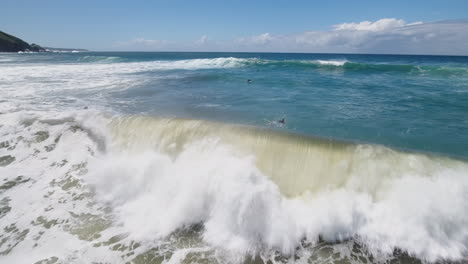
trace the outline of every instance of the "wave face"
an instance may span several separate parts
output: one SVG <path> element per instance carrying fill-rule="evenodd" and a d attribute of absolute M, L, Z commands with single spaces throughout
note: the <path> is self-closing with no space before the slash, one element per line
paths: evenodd
<path fill-rule="evenodd" d="M 344 186 L 352 178 L 362 178 L 358 188 L 376 195 L 373 191 L 386 181 L 399 177 L 404 173 L 431 177 L 450 167 L 454 167 L 458 163 L 447 159 L 437 158 L 424 155 L 399 152 L 383 147 L 371 145 L 356 145 L 332 140 L 312 138 L 273 132 L 253 127 L 234 126 L 193 120 L 165 119 L 156 119 L 141 117 L 133 117 L 114 120 L 111 124 L 116 138 L 117 143 L 129 149 L 142 149 L 153 143 L 153 148 L 177 156 L 189 143 L 207 138 L 219 138 L 222 142 L 233 146 L 244 155 L 251 155 L 255 157 L 256 165 L 264 174 L 272 178 L 281 189 L 282 193 L 291 197 L 301 195 L 309 191 L 313 192 L 327 188 L 338 188 Z M 369 189 L 364 188 L 367 183 Z"/>
<path fill-rule="evenodd" d="M 244 255 L 273 250 L 277 250 L 285 255 L 292 255 L 305 240 L 315 246 L 320 238 L 327 242 L 356 240 L 375 256 L 383 255 L 392 256 L 395 248 L 424 260 L 457 259 L 466 256 L 468 213 L 465 201 L 468 188 L 468 163 L 456 160 L 419 154 L 401 152 L 375 145 L 352 144 L 272 132 L 250 127 L 228 125 L 195 120 L 157 119 L 141 117 L 114 118 L 109 124 L 112 135 L 113 147 L 138 159 L 118 156 L 125 165 L 101 169 L 98 173 L 112 178 L 97 177 L 102 197 L 116 206 L 126 226 L 143 234 L 166 235 L 182 227 L 203 223 L 202 237 L 211 245 Z M 137 184 L 135 189 L 108 186 L 109 181 L 127 182 L 132 187 L 136 178 Z M 127 216 L 135 213 L 135 208 L 141 208 L 140 216 L 127 220 Z M 138 168 L 137 176 L 126 168 Z M 154 223 L 147 228 L 142 228 L 148 221 Z M 146 191 L 141 193 L 140 185 L 145 185 Z M 164 204 L 173 204 L 173 208 L 167 209 Z M 155 210 L 155 214 L 148 214 L 148 210 Z M 162 212 L 166 219 L 158 218 Z M 112 157 L 108 162 L 115 163 Z"/>
<path fill-rule="evenodd" d="M 468 64 L 467 58 L 342 55 L 269 54 L 118 53 L 0 54 L 0 230 L 0 263 L 381 263 L 459 263 L 468 260 L 468 156 L 467 143 L 466 77 L 462 74 L 413 74 L 409 68 L 418 66 L 422 69 L 463 68 Z"/>
<path fill-rule="evenodd" d="M 143 116 L 109 117 L 83 110 L 74 114 L 61 113 L 50 119 L 24 113 L 7 114 L 0 132 L 10 131 L 11 137 L 2 143 L 2 151 L 9 154 L 2 157 L 3 196 L 2 222 L 16 232 L 3 234 L 9 245 L 1 248 L 4 253 L 15 243 L 27 248 L 27 238 L 40 235 L 38 248 L 27 256 L 18 248 L 6 260 L 25 261 L 44 258 L 49 247 L 55 247 L 55 258 L 67 260 L 78 254 L 86 254 L 90 260 L 127 261 L 149 258 L 186 259 L 188 253 L 196 260 L 243 262 L 251 256 L 260 256 L 264 259 L 291 258 L 306 260 L 312 257 L 330 261 L 349 260 L 355 257 L 377 261 L 399 260 L 399 250 L 410 256 L 429 261 L 446 260 L 456 261 L 466 257 L 468 210 L 466 202 L 468 190 L 468 162 L 441 157 L 397 151 L 378 145 L 356 144 L 300 136 L 250 127 L 194 120 L 151 118 Z M 32 203 L 37 210 L 29 211 L 18 203 Z M 57 247 L 54 243 L 66 238 L 69 244 Z M 27 191 L 31 195 L 25 199 L 22 194 Z"/>

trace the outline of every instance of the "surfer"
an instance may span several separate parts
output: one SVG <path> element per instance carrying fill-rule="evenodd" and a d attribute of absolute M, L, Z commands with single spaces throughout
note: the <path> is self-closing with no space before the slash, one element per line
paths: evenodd
<path fill-rule="evenodd" d="M 251 83 L 253 81 L 249 79 L 248 78 L 247 83 Z"/>
<path fill-rule="evenodd" d="M 285 118 L 283 118 L 279 120 L 276 122 L 280 124 L 285 124 L 286 120 L 285 122 Z"/>

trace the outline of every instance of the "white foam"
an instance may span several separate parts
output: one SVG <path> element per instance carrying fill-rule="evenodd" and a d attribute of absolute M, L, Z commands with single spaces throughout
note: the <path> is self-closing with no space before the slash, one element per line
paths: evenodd
<path fill-rule="evenodd" d="M 348 62 L 349 61 L 343 60 L 317 60 L 313 62 L 316 62 L 321 65 L 327 65 L 338 66 L 342 66 Z"/>
<path fill-rule="evenodd" d="M 98 100 L 97 106 L 105 104 L 99 97 L 105 90 L 124 90 L 141 84 L 149 80 L 132 73 L 139 73 L 164 70 L 188 70 L 241 67 L 246 59 L 230 58 L 198 59 L 188 60 L 166 61 L 128 62 L 129 63 L 117 62 L 120 58 L 112 57 L 106 57 L 86 56 L 84 60 L 95 60 L 95 63 L 53 64 L 43 64 L 29 63 L 13 64 L 5 63 L 0 65 L 0 96 L 11 99 L 10 102 L 25 106 L 34 101 L 37 107 L 37 102 L 52 102 L 51 108 L 61 103 L 51 100 L 57 97 L 72 95 L 75 99 L 80 94 L 91 91 L 96 91 L 96 95 L 88 100 Z"/>
<path fill-rule="evenodd" d="M 383 175 L 354 175 L 340 187 L 323 189 L 296 197 L 285 198 L 274 182 L 255 166 L 256 156 L 239 153 L 235 146 L 227 145 L 214 138 L 208 137 L 186 145 L 180 154 L 172 156 L 149 147 L 142 151 L 120 149 L 120 145 L 115 145 L 106 124 L 109 120 L 100 114 L 92 111 L 79 111 L 75 113 L 37 113 L 19 111 L 2 115 L 1 139 L 13 141 L 20 135 L 24 138 L 11 152 L 0 148 L 0 156 L 7 154 L 16 156 L 16 161 L 6 167 L 0 167 L 1 178 L 10 180 L 21 174 L 31 180 L 6 191 L 12 210 L 0 220 L 0 227 L 4 228 L 14 223 L 19 230 L 30 230 L 25 240 L 19 243 L 4 260 L 20 262 L 32 262 L 53 256 L 67 262 L 92 261 L 120 262 L 123 258 L 106 247 L 92 246 L 119 234 L 129 234 L 123 241 L 139 241 L 142 245 L 134 254 L 144 252 L 178 230 L 200 223 L 205 224 L 201 235 L 206 246 L 195 245 L 190 249 L 179 248 L 169 260 L 175 263 L 183 261 L 188 253 L 215 250 L 231 262 L 242 262 L 248 254 L 268 255 L 278 249 L 283 255 L 294 254 L 304 238 L 311 243 L 317 243 L 319 236 L 330 242 L 353 238 L 361 240 L 375 255 L 392 254 L 396 247 L 425 260 L 459 260 L 465 256 L 468 237 L 468 206 L 466 202 L 468 190 L 468 177 L 466 164 L 445 168 L 443 162 L 438 173 L 430 176 L 400 171 L 398 177 L 389 178 L 370 193 L 373 179 Z M 64 221 L 75 222 L 70 213 L 104 215 L 103 204 L 109 205 L 114 219 L 110 227 L 100 232 L 102 237 L 87 241 L 71 234 Z M 87 163 L 87 173 L 71 173 L 80 183 L 93 185 L 97 196 L 74 201 L 71 192 L 50 183 L 64 180 L 75 165 Z M 41 225 L 31 225 L 42 216 L 48 221 L 56 219 L 59 224 L 48 229 Z M 49 139 L 38 143 L 31 141 L 37 131 L 48 131 Z M 60 139 L 52 152 L 44 151 L 59 135 Z M 50 166 L 54 162 L 59 163 L 63 160 L 69 161 L 62 167 Z M 70 131 L 72 125 L 79 125 L 84 130 Z M 45 232 L 36 243 L 33 238 L 41 232 Z M 86 189 L 71 189 L 78 194 Z M 40 154 L 33 154 L 35 149 L 40 150 Z M 406 162 L 418 162 L 410 158 Z"/>
<path fill-rule="evenodd" d="M 299 197 L 287 198 L 282 195 L 277 186 L 255 167 L 255 156 L 242 156 L 231 147 L 224 145 L 213 139 L 205 139 L 185 147 L 183 152 L 175 158 L 152 150 L 139 153 L 129 153 L 116 151 L 97 160 L 93 163 L 89 180 L 95 184 L 100 198 L 112 204 L 119 216 L 120 221 L 136 240 L 141 240 L 164 237 L 178 229 L 199 223 L 204 223 L 203 239 L 210 245 L 238 256 L 278 250 L 286 255 L 293 254 L 303 238 L 315 244 L 320 236 L 329 243 L 358 237 L 375 255 L 391 255 L 396 247 L 414 256 L 430 261 L 445 259 L 458 260 L 466 256 L 466 247 L 468 236 L 468 213 L 468 206 L 465 201 L 468 190 L 467 167 L 449 168 L 434 176 L 405 174 L 403 170 L 398 177 L 391 178 L 371 193 L 364 191 L 370 187 L 366 181 L 352 177 L 341 188 L 325 189 Z M 362 175 L 372 181 L 382 175 Z"/>
<path fill-rule="evenodd" d="M 101 255 L 102 260 L 115 261 L 118 255 L 101 248 L 93 248 L 89 242 L 81 240 L 72 230 L 79 229 L 81 224 L 71 214 L 89 214 L 98 215 L 102 214 L 97 207 L 90 204 L 88 199 L 74 199 L 81 193 L 87 193 L 86 189 L 70 186 L 65 188 L 63 184 L 69 180 L 74 178 L 79 181 L 80 170 L 75 167 L 87 162 L 91 151 L 97 151 L 95 142 L 83 131 L 72 132 L 70 128 L 79 112 L 71 113 L 43 113 L 20 110 L 20 111 L 0 115 L 1 124 L 0 128 L 1 142 L 7 142 L 7 147 L 0 148 L 0 157 L 7 155 L 14 157 L 14 161 L 5 167 L 0 167 L 0 185 L 9 182 L 17 182 L 12 186 L 1 191 L 0 196 L 8 205 L 12 209 L 0 218 L 0 228 L 14 230 L 2 232 L 2 238 L 6 241 L 0 247 L 0 251 L 6 253 L 1 257 L 1 262 L 12 263 L 33 263 L 39 260 L 51 257 L 57 257 L 66 262 L 75 262 L 77 258 L 83 259 L 82 253 L 91 259 Z"/>

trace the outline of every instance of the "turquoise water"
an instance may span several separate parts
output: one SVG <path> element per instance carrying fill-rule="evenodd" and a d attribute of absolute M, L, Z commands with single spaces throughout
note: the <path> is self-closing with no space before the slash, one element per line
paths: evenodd
<path fill-rule="evenodd" d="M 299 262 L 320 263 L 339 262 L 346 263 L 467 261 L 468 254 L 468 57 L 328 54 L 88 52 L 74 53 L 0 54 L 0 229 L 0 262 L 31 263 L 42 261 L 65 263 L 100 262 L 169 263 L 288 263 Z"/>
<path fill-rule="evenodd" d="M 468 67 L 468 57 L 369 55 L 234 53 L 106 53 L 55 54 L 14 56 L 22 59 L 19 63 L 94 64 L 133 63 L 162 61 L 166 63 L 166 69 L 145 69 L 131 74 L 142 81 L 123 91 L 106 91 L 101 94 L 108 99 L 106 103 L 116 110 L 130 114 L 141 113 L 156 115 L 205 119 L 259 126 L 275 126 L 274 121 L 284 118 L 288 122 L 280 129 L 300 133 L 356 141 L 376 143 L 412 150 L 433 152 L 462 157 L 468 157 Z M 175 66 L 169 63 L 185 60 L 188 65 Z M 83 93 L 81 98 L 93 97 L 94 90 L 89 94 Z M 186 61 L 199 59 L 220 61 Z"/>

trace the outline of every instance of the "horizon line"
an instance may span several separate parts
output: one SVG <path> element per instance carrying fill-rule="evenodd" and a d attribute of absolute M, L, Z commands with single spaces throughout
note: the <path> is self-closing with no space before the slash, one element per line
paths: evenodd
<path fill-rule="evenodd" d="M 330 52 L 298 52 L 290 51 L 292 52 L 276 51 L 133 51 L 111 50 L 104 51 L 102 50 L 90 50 L 86 51 L 83 51 L 79 53 L 92 52 L 121 52 L 144 53 L 252 53 L 275 54 L 305 54 L 328 55 L 370 55 L 393 56 L 441 56 L 464 57 L 468 57 L 468 55 L 442 54 L 418 54 L 404 53 L 400 54 L 394 53 L 356 53 L 336 52 L 338 53 Z"/>

